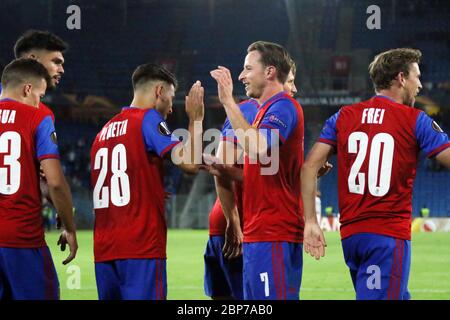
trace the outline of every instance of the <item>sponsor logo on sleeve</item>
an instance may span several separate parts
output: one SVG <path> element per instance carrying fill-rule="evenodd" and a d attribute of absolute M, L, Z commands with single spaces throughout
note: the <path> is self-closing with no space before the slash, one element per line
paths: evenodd
<path fill-rule="evenodd" d="M 166 123 L 163 121 L 158 124 L 158 129 L 159 133 L 165 136 L 170 136 L 171 134 L 171 132 L 168 127 Z"/>
<path fill-rule="evenodd" d="M 50 137 L 53 143 L 57 144 L 57 135 L 55 131 L 51 133 Z"/>
<path fill-rule="evenodd" d="M 444 132 L 440 127 L 434 120 L 432 123 L 432 128 L 436 131 L 440 133 L 443 133 Z"/>
<path fill-rule="evenodd" d="M 268 119 L 269 121 L 270 122 L 275 123 L 282 126 L 282 127 L 287 128 L 287 125 L 280 119 L 275 115 L 270 115 Z"/>

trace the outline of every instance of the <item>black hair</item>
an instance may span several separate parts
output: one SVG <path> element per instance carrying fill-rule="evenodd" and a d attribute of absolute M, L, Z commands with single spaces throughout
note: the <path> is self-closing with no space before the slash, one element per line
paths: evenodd
<path fill-rule="evenodd" d="M 157 64 L 147 63 L 149 64 L 144 64 L 137 67 L 132 76 L 132 84 L 135 91 L 139 86 L 148 82 L 158 80 L 163 81 L 169 84 L 172 84 L 176 88 L 178 84 L 175 76 L 169 71 L 163 67 Z"/>
<path fill-rule="evenodd" d="M 16 58 L 20 58 L 26 53 L 34 49 L 44 49 L 50 51 L 56 51 L 65 52 L 69 47 L 67 43 L 60 38 L 54 34 L 48 31 L 32 30 L 28 30 L 21 36 L 19 38 L 15 44 L 14 49 L 14 53 Z"/>
<path fill-rule="evenodd" d="M 1 83 L 3 88 L 5 89 L 11 86 L 16 86 L 30 81 L 34 81 L 42 79 L 46 81 L 48 87 L 51 82 L 51 79 L 46 68 L 40 63 L 34 59 L 20 58 L 13 61 L 6 66 L 3 71 L 1 78 Z"/>

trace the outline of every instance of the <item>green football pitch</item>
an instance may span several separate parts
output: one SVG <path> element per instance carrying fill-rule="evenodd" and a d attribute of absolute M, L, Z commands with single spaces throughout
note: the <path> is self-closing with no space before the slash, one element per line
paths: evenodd
<path fill-rule="evenodd" d="M 169 230 L 167 254 L 168 299 L 175 300 L 194 300 L 209 299 L 203 293 L 203 255 L 208 236 L 208 230 Z M 450 233 L 422 233 L 413 235 L 412 244 L 412 262 L 409 287 L 413 299 L 419 299 L 450 300 Z M 308 255 L 304 254 L 304 265 L 302 283 L 300 295 L 301 299 L 324 300 L 354 299 L 355 296 L 348 271 L 344 261 L 338 233 L 329 232 L 325 234 L 328 245 L 325 258 L 317 261 Z M 62 261 L 68 256 L 67 250 L 62 253 L 56 245 L 58 233 L 52 232 L 46 235 L 47 242 L 51 250 L 59 277 L 61 289 L 61 299 L 70 300 L 86 300 L 97 299 L 92 248 L 92 231 L 78 231 L 79 250 L 76 259 L 67 266 L 62 265 Z M 80 281 L 75 281 L 79 273 Z"/>

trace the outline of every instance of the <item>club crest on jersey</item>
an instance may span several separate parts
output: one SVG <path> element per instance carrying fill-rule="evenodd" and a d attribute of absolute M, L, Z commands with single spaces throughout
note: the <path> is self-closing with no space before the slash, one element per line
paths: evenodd
<path fill-rule="evenodd" d="M 51 133 L 50 137 L 53 143 L 57 144 L 57 135 L 55 131 Z"/>
<path fill-rule="evenodd" d="M 166 136 L 170 136 L 171 134 L 171 132 L 168 127 L 166 123 L 163 121 L 158 124 L 158 127 L 159 133 Z"/>
<path fill-rule="evenodd" d="M 440 127 L 434 120 L 432 123 L 432 128 L 436 131 L 440 133 L 443 133 L 444 132 Z"/>

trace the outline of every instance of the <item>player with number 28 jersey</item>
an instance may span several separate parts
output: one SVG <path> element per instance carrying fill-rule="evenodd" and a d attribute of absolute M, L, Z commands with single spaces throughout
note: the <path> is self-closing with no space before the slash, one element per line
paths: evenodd
<path fill-rule="evenodd" d="M 184 172 L 195 173 L 199 170 L 190 157 L 188 164 L 170 152 L 194 155 L 192 142 L 188 150 L 169 130 L 165 120 L 172 111 L 172 101 L 175 95 L 176 79 L 170 72 L 160 66 L 152 64 L 146 64 L 138 67 L 133 74 L 134 97 L 132 103 L 109 121 L 96 136 L 91 149 L 91 180 L 93 188 L 93 200 L 95 212 L 94 247 L 96 279 L 99 299 L 104 300 L 165 300 L 167 293 L 166 270 L 166 248 L 167 228 L 165 218 L 165 192 L 163 182 L 163 159 L 167 154 Z M 194 132 L 191 124 L 197 121 L 201 123 L 203 115 L 203 89 L 198 81 L 192 87 L 186 99 L 186 109 L 190 121 L 189 134 L 201 137 L 202 131 Z M 196 148 L 201 149 L 201 143 L 195 143 Z"/>

